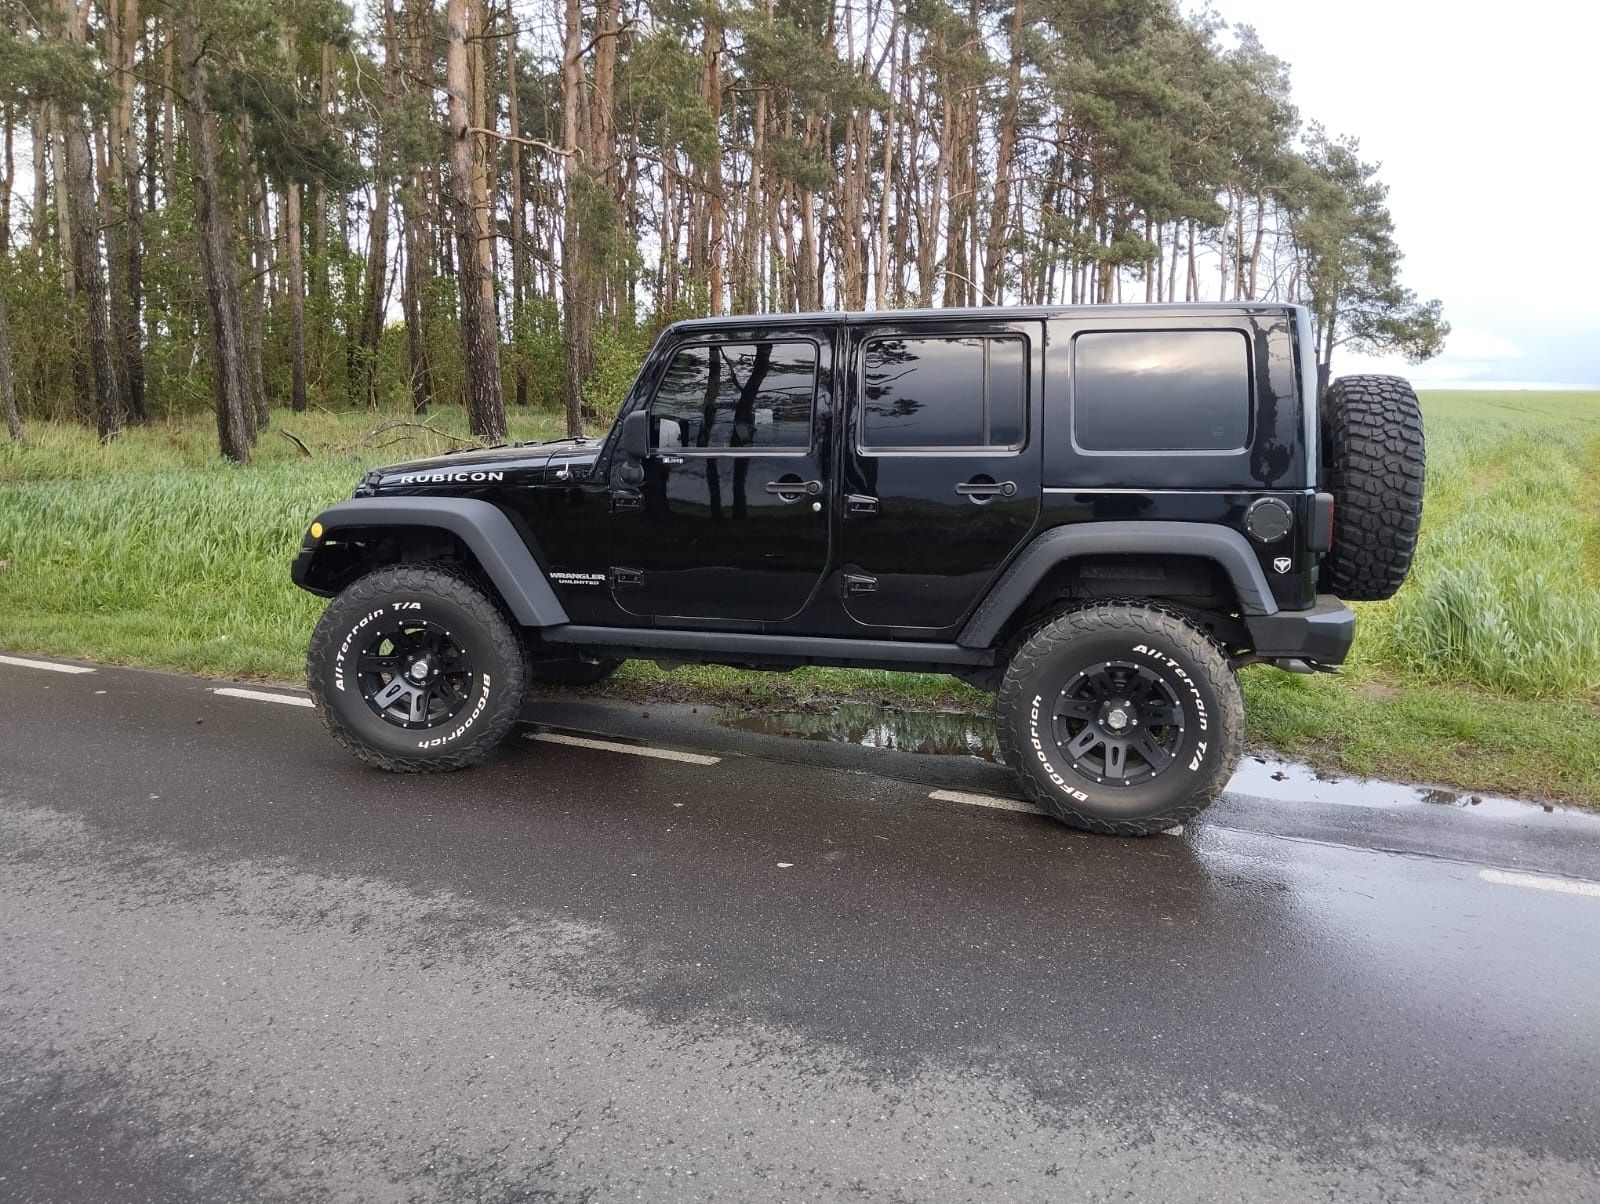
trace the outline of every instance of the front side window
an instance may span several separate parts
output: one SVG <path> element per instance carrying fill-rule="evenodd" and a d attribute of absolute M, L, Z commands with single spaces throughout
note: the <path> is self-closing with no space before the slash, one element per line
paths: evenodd
<path fill-rule="evenodd" d="M 860 443 L 865 450 L 907 450 L 961 448 L 1015 448 L 1023 442 L 1026 389 L 1027 344 L 1018 336 L 994 337 L 889 337 L 870 340 L 863 349 Z"/>
<path fill-rule="evenodd" d="M 663 450 L 804 449 L 810 446 L 817 368 L 817 346 L 809 341 L 721 343 L 683 347 L 676 353 L 658 387 L 650 409 L 652 446 Z"/>

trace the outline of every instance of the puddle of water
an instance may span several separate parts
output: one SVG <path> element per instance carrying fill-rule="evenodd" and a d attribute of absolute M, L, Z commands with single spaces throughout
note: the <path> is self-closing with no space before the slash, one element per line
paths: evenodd
<path fill-rule="evenodd" d="M 869 704 L 842 704 L 829 712 L 722 713 L 717 720 L 720 726 L 742 731 L 940 756 L 968 756 L 1003 765 L 992 720 L 979 716 L 945 712 L 900 711 Z M 1225 789 L 1277 801 L 1330 803 L 1378 808 L 1418 805 L 1446 806 L 1466 811 L 1505 818 L 1522 818 L 1539 813 L 1540 804 L 1465 791 L 1413 786 L 1383 780 L 1326 776 L 1305 764 L 1246 755 Z"/>
<path fill-rule="evenodd" d="M 1377 808 L 1416 805 L 1442 806 L 1505 818 L 1523 818 L 1541 811 L 1539 804 L 1467 791 L 1406 785 L 1385 780 L 1326 776 L 1305 764 L 1245 755 L 1226 789 L 1278 801 L 1329 803 Z"/>
<path fill-rule="evenodd" d="M 947 712 L 897 711 L 869 704 L 841 704 L 828 713 L 776 712 L 753 714 L 726 711 L 716 720 L 720 726 L 742 731 L 902 751 L 927 755 L 970 756 L 987 762 L 1002 763 L 992 721 L 983 717 Z"/>

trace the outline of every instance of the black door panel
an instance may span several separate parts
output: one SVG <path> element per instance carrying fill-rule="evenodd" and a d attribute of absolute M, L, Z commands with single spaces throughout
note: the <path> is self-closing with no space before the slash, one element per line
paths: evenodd
<path fill-rule="evenodd" d="M 611 533 L 612 592 L 617 605 L 633 615 L 662 619 L 695 618 L 777 622 L 801 611 L 828 566 L 830 498 L 823 485 L 829 433 L 828 384 L 832 361 L 831 332 L 794 332 L 765 331 L 759 338 L 696 341 L 677 348 L 650 402 L 651 455 L 643 462 L 643 481 L 633 488 L 615 487 Z"/>
<path fill-rule="evenodd" d="M 866 327 L 854 335 L 850 352 L 851 414 L 845 440 L 841 558 L 852 587 L 845 590 L 845 608 L 854 620 L 867 625 L 938 630 L 955 626 L 976 605 L 989 581 L 1033 530 L 1039 510 L 1038 415 L 1042 386 L 1042 323 L 975 322 L 953 330 L 947 320 L 934 329 L 915 325 Z"/>

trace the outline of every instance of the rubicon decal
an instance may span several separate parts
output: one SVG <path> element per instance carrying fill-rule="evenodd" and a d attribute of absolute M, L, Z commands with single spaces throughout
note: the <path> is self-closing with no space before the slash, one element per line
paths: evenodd
<path fill-rule="evenodd" d="M 439 472 L 402 474 L 397 479 L 397 484 L 469 483 L 499 482 L 504 480 L 504 471 L 459 471 L 455 472 Z"/>

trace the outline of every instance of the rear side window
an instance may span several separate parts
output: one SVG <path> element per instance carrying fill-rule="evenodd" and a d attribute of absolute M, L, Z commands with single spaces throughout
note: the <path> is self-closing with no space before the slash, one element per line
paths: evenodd
<path fill-rule="evenodd" d="M 865 450 L 910 450 L 960 448 L 1015 448 L 1023 442 L 1026 389 L 1027 341 L 1017 336 L 977 337 L 893 337 L 872 339 L 863 346 L 860 445 Z"/>
<path fill-rule="evenodd" d="M 1132 331 L 1079 334 L 1074 341 L 1072 380 L 1074 441 L 1085 452 L 1162 451 L 1239 451 L 1248 444 L 1251 407 L 1250 344 L 1242 331 L 1210 331 Z"/>
<path fill-rule="evenodd" d="M 805 341 L 722 343 L 683 347 L 677 352 L 662 379 L 650 407 L 651 442 L 653 447 L 691 451 L 754 448 L 804 449 L 810 447 L 817 366 L 817 345 Z"/>

